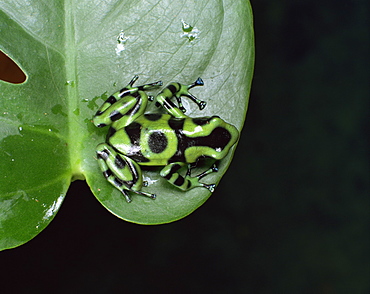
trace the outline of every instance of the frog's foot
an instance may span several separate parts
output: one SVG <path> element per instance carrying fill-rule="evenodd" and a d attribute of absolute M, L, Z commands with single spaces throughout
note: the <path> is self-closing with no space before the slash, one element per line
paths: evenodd
<path fill-rule="evenodd" d="M 133 84 L 138 80 L 139 76 L 137 75 L 135 75 L 128 84 L 128 86 L 133 87 Z"/>
<path fill-rule="evenodd" d="M 214 164 L 207 170 L 193 177 L 191 177 L 191 170 L 196 167 L 196 163 L 195 165 L 189 164 L 188 169 L 186 176 L 189 180 L 195 181 L 198 186 L 201 186 L 208 189 L 210 192 L 214 192 L 216 185 L 214 184 L 210 184 L 200 183 L 199 180 L 205 176 L 207 175 L 218 171 L 216 164 Z"/>
<path fill-rule="evenodd" d="M 216 186 L 215 184 L 207 184 L 199 182 L 200 179 L 209 174 L 218 171 L 218 169 L 215 164 L 207 170 L 196 176 L 191 176 L 191 170 L 197 165 L 189 164 L 188 166 L 188 170 L 185 177 L 184 177 L 177 172 L 188 164 L 181 162 L 176 162 L 168 165 L 164 167 L 161 171 L 160 175 L 166 179 L 170 183 L 178 188 L 183 191 L 187 191 L 193 188 L 198 187 L 203 187 L 207 189 L 211 192 L 213 192 Z"/>
<path fill-rule="evenodd" d="M 162 81 L 159 81 L 142 85 L 140 86 L 134 86 L 134 83 L 138 80 L 139 76 L 135 75 L 131 80 L 126 87 L 122 88 L 119 92 L 120 93 L 120 97 L 135 93 L 138 91 L 144 91 L 159 87 L 163 85 Z"/>
<path fill-rule="evenodd" d="M 158 81 L 156 82 L 150 83 L 135 87 L 139 90 L 143 90 L 142 91 L 148 90 L 153 88 L 157 88 L 163 85 L 163 83 L 162 81 Z M 129 87 L 133 87 L 133 84 L 138 80 L 139 76 L 135 75 L 129 83 L 128 85 Z"/>
<path fill-rule="evenodd" d="M 200 86 L 204 85 L 204 81 L 199 77 L 195 82 L 190 85 L 185 85 L 178 83 L 171 83 L 156 96 L 156 106 L 163 106 L 166 111 L 173 116 L 179 118 L 188 117 L 183 113 L 187 112 L 182 103 L 182 96 L 190 98 L 193 102 L 197 104 L 200 110 L 204 109 L 206 102 L 200 100 L 193 95 L 188 91 L 195 86 Z M 174 96 L 178 102 L 178 106 L 174 104 L 171 100 Z"/>
<path fill-rule="evenodd" d="M 124 196 L 126 200 L 128 203 L 132 202 L 132 200 L 128 192 L 132 192 L 136 194 L 148 197 L 154 200 L 156 199 L 156 194 L 153 194 L 140 191 L 136 191 L 123 189 L 118 188 Z"/>
<path fill-rule="evenodd" d="M 190 93 L 189 90 L 194 87 L 199 86 L 203 86 L 204 84 L 203 80 L 199 77 L 195 82 L 190 85 L 181 85 L 180 90 L 175 94 L 180 110 L 183 111 L 185 114 L 186 110 L 183 106 L 181 96 L 184 96 L 190 98 L 193 102 L 197 104 L 200 110 L 204 109 L 206 105 L 206 102 L 201 100 L 200 100 Z"/>

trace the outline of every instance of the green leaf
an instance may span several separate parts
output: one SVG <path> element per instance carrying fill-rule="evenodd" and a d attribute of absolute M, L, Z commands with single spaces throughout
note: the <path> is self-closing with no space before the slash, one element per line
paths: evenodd
<path fill-rule="evenodd" d="M 101 174 L 95 156 L 95 146 L 104 140 L 107 130 L 95 128 L 91 122 L 93 114 L 108 95 L 125 86 L 135 74 L 140 76 L 139 84 L 161 80 L 166 84 L 175 81 L 191 84 L 199 75 L 204 80 L 205 86 L 192 89 L 192 93 L 207 102 L 207 107 L 201 111 L 192 103 L 184 103 L 189 116 L 218 115 L 241 130 L 244 123 L 253 69 L 254 53 L 252 14 L 249 2 L 244 0 L 204 1 L 165 1 L 72 1 L 43 1 L 39 0 L 23 1 L 8 0 L 0 3 L 0 50 L 9 55 L 27 75 L 26 83 L 14 85 L 0 80 L 0 248 L 11 248 L 27 242 L 40 232 L 54 217 L 62 203 L 71 180 L 85 179 L 96 197 L 110 212 L 127 221 L 144 224 L 155 224 L 171 222 L 186 216 L 206 201 L 210 194 L 207 189 L 197 188 L 185 193 L 179 191 L 160 177 L 157 170 L 144 171 L 144 176 L 150 185 L 142 189 L 158 194 L 155 201 L 134 194 L 132 203 L 126 203 L 120 192 L 108 183 Z M 219 163 L 220 171 L 203 179 L 210 183 L 218 183 L 230 163 L 233 151 Z M 147 111 L 160 111 L 152 105 Z"/>

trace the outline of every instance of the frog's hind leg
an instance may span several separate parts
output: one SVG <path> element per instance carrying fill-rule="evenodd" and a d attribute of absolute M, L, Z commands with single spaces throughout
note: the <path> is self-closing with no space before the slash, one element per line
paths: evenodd
<path fill-rule="evenodd" d="M 114 104 L 119 100 L 125 96 L 131 95 L 136 93 L 140 91 L 144 91 L 159 87 L 163 85 L 162 81 L 158 81 L 153 83 L 150 83 L 139 86 L 133 86 L 136 81 L 138 78 L 138 76 L 134 76 L 127 86 L 123 88 L 117 92 L 108 97 L 107 99 L 101 106 L 96 113 L 95 116 L 98 116 L 105 112 L 108 108 Z"/>
<path fill-rule="evenodd" d="M 108 181 L 110 183 L 123 194 L 127 202 L 131 202 L 129 192 L 148 197 L 152 199 L 156 198 L 156 194 L 147 193 L 140 190 L 143 185 L 142 175 L 141 170 L 137 163 L 131 159 L 123 155 L 117 153 L 111 146 L 106 143 L 102 143 L 97 146 L 96 151 L 100 168 L 104 176 Z"/>
<path fill-rule="evenodd" d="M 128 114 L 125 122 L 119 124 L 128 124 L 144 112 L 147 104 L 148 97 L 144 91 L 148 90 L 152 88 L 159 88 L 162 84 L 161 80 L 156 82 L 134 87 L 133 85 L 138 78 L 138 76 L 134 76 L 134 78 L 130 81 L 128 85 L 110 96 L 106 100 L 97 111 L 93 118 L 93 123 L 98 127 L 104 127 L 111 124 L 120 119 Z"/>
<path fill-rule="evenodd" d="M 166 110 L 168 112 L 175 117 L 180 118 L 184 118 L 187 116 L 183 114 L 187 111 L 183 106 L 181 97 L 184 96 L 190 98 L 193 102 L 197 104 L 200 110 L 204 109 L 206 102 L 200 100 L 193 95 L 188 91 L 195 86 L 203 86 L 204 84 L 203 80 L 199 77 L 195 82 L 190 85 L 185 85 L 178 83 L 171 83 L 156 96 L 156 106 L 162 105 Z M 178 103 L 178 108 L 170 99 L 173 97 L 175 97 Z"/>
<path fill-rule="evenodd" d="M 215 184 L 207 184 L 199 182 L 200 179 L 209 174 L 219 170 L 215 164 L 210 168 L 202 173 L 195 176 L 191 176 L 191 170 L 197 165 L 188 164 L 181 162 L 175 162 L 166 166 L 161 170 L 160 175 L 164 178 L 170 183 L 178 188 L 183 191 L 187 191 L 193 188 L 198 187 L 203 187 L 207 189 L 213 193 L 216 186 Z M 188 165 L 188 170 L 185 177 L 184 177 L 177 172 L 185 166 Z"/>
<path fill-rule="evenodd" d="M 181 96 L 185 96 L 189 98 L 195 103 L 197 104 L 200 110 L 202 110 L 205 108 L 206 104 L 206 102 L 201 100 L 197 98 L 189 92 L 190 89 L 197 86 L 203 86 L 204 84 L 203 80 L 199 77 L 195 82 L 188 86 L 184 85 L 183 84 L 179 92 L 177 93 L 176 98 L 180 106 L 180 103 L 182 107 L 182 105 Z M 184 111 L 185 113 L 185 108 Z"/>

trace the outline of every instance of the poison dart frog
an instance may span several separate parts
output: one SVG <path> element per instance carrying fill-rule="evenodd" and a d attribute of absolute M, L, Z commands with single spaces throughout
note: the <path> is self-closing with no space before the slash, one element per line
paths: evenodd
<path fill-rule="evenodd" d="M 196 166 L 199 159 L 206 158 L 220 160 L 226 156 L 239 137 L 239 131 L 232 125 L 227 123 L 218 116 L 192 118 L 186 115 L 181 98 L 183 96 L 190 98 L 201 110 L 206 106 L 206 102 L 200 100 L 188 92 L 192 87 L 205 85 L 200 77 L 193 84 L 185 85 L 178 83 L 171 83 L 154 97 L 146 94 L 147 90 L 162 87 L 162 82 L 160 81 L 139 86 L 133 86 L 139 76 L 135 76 L 127 86 L 109 97 L 98 110 L 93 118 L 94 125 L 98 127 L 110 126 L 106 141 L 95 148 L 99 165 L 104 177 L 123 194 L 127 202 L 131 202 L 130 192 L 155 199 L 157 195 L 141 191 L 142 187 L 148 185 L 143 180 L 141 166 L 164 166 L 159 174 L 170 183 L 181 190 L 186 191 L 196 187 L 203 187 L 213 192 L 216 184 L 207 184 L 199 182 L 201 178 L 218 170 L 215 164 L 207 170 L 196 176 L 191 176 L 191 170 Z M 158 107 L 162 106 L 166 113 L 145 113 L 148 102 L 155 100 Z M 187 166 L 187 174 L 183 177 L 178 171 Z M 176 98 L 178 106 L 170 100 Z"/>

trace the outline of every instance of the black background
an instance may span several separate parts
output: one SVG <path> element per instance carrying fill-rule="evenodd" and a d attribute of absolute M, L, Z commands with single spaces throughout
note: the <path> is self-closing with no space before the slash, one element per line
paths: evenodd
<path fill-rule="evenodd" d="M 368 160 L 369 74 L 369 1 L 345 1 L 337 0 L 309 1 L 293 0 L 277 1 L 260 0 L 252 2 L 255 20 L 256 58 L 255 72 L 248 115 L 233 162 L 213 196 L 200 208 L 188 217 L 172 224 L 157 226 L 141 226 L 122 221 L 105 210 L 93 196 L 84 182 L 74 182 L 58 214 L 49 226 L 36 238 L 17 248 L 0 252 L 0 288 L 3 293 L 323 293 L 369 293 L 369 164 Z"/>

